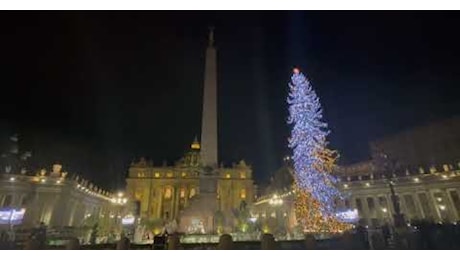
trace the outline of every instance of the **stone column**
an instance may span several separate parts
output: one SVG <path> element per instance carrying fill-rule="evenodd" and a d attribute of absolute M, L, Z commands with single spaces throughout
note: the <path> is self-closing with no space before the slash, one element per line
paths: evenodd
<path fill-rule="evenodd" d="M 36 191 L 33 196 L 32 200 L 28 202 L 27 201 L 26 209 L 27 207 L 25 214 L 23 222 L 25 226 L 29 227 L 33 227 L 36 224 L 38 224 L 39 213 L 40 211 L 39 206 L 40 208 L 39 200 L 39 196 L 38 191 Z"/>
<path fill-rule="evenodd" d="M 180 185 L 179 187 L 175 187 L 175 195 L 174 206 L 175 204 L 174 213 L 175 213 L 174 215 L 174 219 L 177 219 L 179 216 L 179 211 L 180 195 Z"/>
<path fill-rule="evenodd" d="M 184 208 L 188 207 L 188 203 L 190 188 L 189 186 L 185 186 L 184 189 Z"/>
<path fill-rule="evenodd" d="M 403 214 L 406 221 L 408 220 L 408 211 L 406 205 L 405 199 L 404 196 L 406 194 L 401 194 L 403 193 L 399 194 L 398 193 L 400 207 L 401 213 L 402 214 Z"/>
<path fill-rule="evenodd" d="M 68 220 L 67 216 L 69 211 L 69 206 L 70 206 L 68 202 L 70 197 L 66 195 L 68 194 L 62 194 L 63 193 L 62 191 L 61 196 L 57 196 L 54 201 L 53 203 L 54 207 L 52 209 L 52 214 L 50 222 L 50 225 L 55 226 L 64 226 L 65 224 L 65 220 Z"/>
<path fill-rule="evenodd" d="M 363 211 L 363 218 L 365 218 L 368 226 L 369 224 L 370 226 L 370 212 L 368 207 L 367 198 L 366 196 L 362 197 L 361 198 L 362 205 Z"/>
<path fill-rule="evenodd" d="M 432 191 L 428 189 L 427 194 L 432 203 L 434 207 L 434 210 L 436 214 L 438 221 L 442 221 L 442 216 L 440 212 L 439 207 L 438 208 L 437 203 Z"/>
<path fill-rule="evenodd" d="M 156 199 L 158 204 L 157 205 L 157 218 L 163 218 L 162 213 L 162 209 L 161 211 L 163 204 L 162 206 L 163 201 L 163 197 L 164 187 L 160 186 L 160 187 L 155 189 L 160 192 L 157 192 Z"/>
<path fill-rule="evenodd" d="M 71 207 L 70 206 L 70 211 L 69 216 L 67 221 L 67 225 L 72 226 L 74 226 L 75 214 L 77 207 L 77 202 L 74 200 L 73 199 L 70 203 Z"/>
<path fill-rule="evenodd" d="M 447 190 L 443 190 L 442 192 L 447 201 L 446 202 L 446 208 L 448 212 L 449 220 L 452 222 L 457 220 L 458 218 L 455 206 L 453 202 L 449 192 Z"/>
<path fill-rule="evenodd" d="M 148 190 L 143 192 L 145 195 L 147 192 L 147 196 L 142 200 L 146 202 L 146 212 L 147 218 L 156 218 L 156 216 L 152 216 L 153 210 L 154 202 L 156 201 L 154 198 L 155 191 L 155 187 L 153 187 L 153 180 L 151 177 L 149 180 L 149 184 L 146 188 L 145 185 L 143 188 Z"/>
<path fill-rule="evenodd" d="M 416 191 L 413 196 L 414 201 L 416 206 L 417 212 L 417 218 L 418 216 L 421 220 L 422 219 L 426 218 L 425 213 L 422 206 L 418 196 L 418 194 Z"/>
<path fill-rule="evenodd" d="M 448 192 L 450 200 L 453 206 L 453 211 L 455 212 L 456 220 L 456 221 L 460 220 L 460 207 L 458 210 L 456 206 L 457 205 L 455 205 L 451 195 L 450 192 L 455 192 L 460 198 L 460 189 L 452 189 Z"/>
<path fill-rule="evenodd" d="M 175 202 L 174 204 L 175 200 L 175 192 L 176 190 L 174 186 L 172 186 L 171 189 L 171 193 L 170 204 L 171 202 L 170 209 L 169 218 L 172 219 L 173 219 L 175 215 L 174 216 Z"/>
<path fill-rule="evenodd" d="M 382 206 L 380 205 L 380 201 L 379 199 L 380 195 L 378 195 L 373 197 L 375 206 L 376 214 L 376 216 L 380 223 L 384 223 L 384 219 L 385 219 L 387 213 L 384 213 L 382 210 Z"/>
<path fill-rule="evenodd" d="M 372 224 L 373 224 L 372 221 L 373 218 L 378 219 L 379 217 L 379 215 L 378 200 L 376 200 L 374 195 L 369 195 L 371 196 L 366 197 L 366 205 L 368 206 L 369 216 L 369 223 Z M 367 199 L 369 198 L 371 199 L 374 206 L 374 210 L 373 213 L 369 207 Z"/>
<path fill-rule="evenodd" d="M 386 194 L 383 194 L 382 197 L 384 197 L 386 202 L 386 207 L 387 211 L 386 213 L 382 212 L 384 216 L 384 218 L 388 220 L 391 223 L 393 223 L 393 214 L 395 214 L 395 209 L 394 211 L 393 206 L 392 204 L 390 195 Z"/>

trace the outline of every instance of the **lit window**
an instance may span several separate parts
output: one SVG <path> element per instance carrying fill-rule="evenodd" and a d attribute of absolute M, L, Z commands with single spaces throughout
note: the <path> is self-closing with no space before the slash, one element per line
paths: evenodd
<path fill-rule="evenodd" d="M 192 188 L 190 191 L 189 198 L 190 198 L 194 197 L 196 193 L 195 188 Z"/>
<path fill-rule="evenodd" d="M 145 176 L 144 172 L 139 172 L 138 175 L 139 178 L 145 177 Z"/>
<path fill-rule="evenodd" d="M 245 199 L 246 197 L 246 190 L 245 189 L 241 189 L 240 193 L 240 197 L 241 199 Z"/>
<path fill-rule="evenodd" d="M 227 173 L 225 177 L 228 179 L 232 178 L 231 177 L 231 174 L 229 173 Z"/>
<path fill-rule="evenodd" d="M 159 178 L 160 177 L 160 173 L 159 172 L 155 172 L 154 176 L 155 174 L 155 178 Z"/>
<path fill-rule="evenodd" d="M 184 198 L 185 196 L 185 189 L 183 188 L 181 188 L 180 193 L 180 198 Z"/>
<path fill-rule="evenodd" d="M 167 175 L 168 178 L 172 178 L 173 177 L 173 173 L 172 172 L 168 172 Z"/>
<path fill-rule="evenodd" d="M 166 199 L 170 199 L 172 194 L 171 188 L 166 188 L 165 191 L 164 198 Z"/>
<path fill-rule="evenodd" d="M 186 175 L 186 172 L 182 172 L 181 176 L 182 174 L 182 177 L 186 177 L 187 173 Z"/>
<path fill-rule="evenodd" d="M 246 173 L 245 172 L 241 172 L 240 175 L 241 180 L 242 179 L 246 179 Z"/>

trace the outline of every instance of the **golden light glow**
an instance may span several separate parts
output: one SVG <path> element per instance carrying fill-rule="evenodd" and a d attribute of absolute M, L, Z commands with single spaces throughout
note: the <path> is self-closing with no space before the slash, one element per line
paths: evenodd
<path fill-rule="evenodd" d="M 293 193 L 295 193 L 295 199 L 294 203 L 295 209 L 295 216 L 301 226 L 305 232 L 311 232 L 315 233 L 320 232 L 324 232 L 339 233 L 352 228 L 352 225 L 341 222 L 336 218 L 331 216 L 327 217 L 322 215 L 319 202 L 312 197 L 308 190 L 301 189 L 298 184 L 297 180 L 294 180 L 294 188 Z M 335 163 L 339 155 L 336 151 L 327 149 L 327 148 L 317 152 L 321 160 L 315 167 L 322 171 L 330 174 L 333 170 L 335 166 Z M 349 186 L 344 183 L 344 187 L 346 188 Z M 370 186 L 370 184 L 366 182 L 366 186 Z"/>
<path fill-rule="evenodd" d="M 196 195 L 196 191 L 195 188 L 192 188 L 190 191 L 189 198 L 191 198 L 195 196 Z"/>
<path fill-rule="evenodd" d="M 246 197 L 246 189 L 241 189 L 240 193 L 240 197 L 241 199 L 245 199 Z"/>
<path fill-rule="evenodd" d="M 172 178 L 173 177 L 173 173 L 172 172 L 168 172 L 166 176 L 169 178 Z"/>
<path fill-rule="evenodd" d="M 230 179 L 231 178 L 231 174 L 228 173 L 224 176 L 228 179 Z"/>
<path fill-rule="evenodd" d="M 269 233 L 270 231 L 269 227 L 268 226 L 264 226 L 263 229 L 263 233 Z"/>
<path fill-rule="evenodd" d="M 185 196 L 185 189 L 183 188 L 181 188 L 180 193 L 180 198 L 184 198 Z"/>
<path fill-rule="evenodd" d="M 244 172 L 240 172 L 240 178 L 242 179 L 246 179 L 246 173 Z"/>
<path fill-rule="evenodd" d="M 160 177 L 160 173 L 159 172 L 155 172 L 155 175 L 154 173 L 155 178 L 159 178 Z"/>
<path fill-rule="evenodd" d="M 191 149 L 195 150 L 199 150 L 200 148 L 200 143 L 199 143 L 196 141 L 191 144 Z"/>
<path fill-rule="evenodd" d="M 164 198 L 166 199 L 170 199 L 172 195 L 172 191 L 171 188 L 167 187 L 169 188 L 165 188 Z"/>
<path fill-rule="evenodd" d="M 186 177 L 187 173 L 186 175 L 186 172 L 182 172 L 181 175 L 182 177 Z"/>

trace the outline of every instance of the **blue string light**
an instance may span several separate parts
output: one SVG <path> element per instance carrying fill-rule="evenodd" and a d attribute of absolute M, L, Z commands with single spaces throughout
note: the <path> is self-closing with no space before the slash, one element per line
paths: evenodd
<path fill-rule="evenodd" d="M 320 209 L 323 215 L 330 216 L 334 214 L 335 205 L 335 201 L 340 195 L 339 190 L 333 185 L 338 181 L 334 177 L 327 172 L 321 167 L 317 167 L 323 163 L 318 153 L 327 147 L 326 137 L 330 133 L 326 123 L 322 122 L 322 111 L 319 99 L 308 80 L 298 69 L 295 69 L 289 84 L 290 92 L 286 102 L 289 104 L 289 113 L 288 124 L 292 125 L 291 136 L 289 139 L 289 146 L 293 151 L 292 158 L 297 182 L 299 187 L 311 193 L 312 197 L 318 201 L 320 205 Z"/>

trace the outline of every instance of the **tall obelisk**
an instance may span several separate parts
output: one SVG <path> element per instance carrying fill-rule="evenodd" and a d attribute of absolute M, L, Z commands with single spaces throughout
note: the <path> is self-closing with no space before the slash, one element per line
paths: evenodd
<path fill-rule="evenodd" d="M 211 26 L 209 34 L 209 43 L 206 52 L 204 81 L 203 104 L 202 120 L 201 139 L 201 156 L 204 167 L 205 166 L 217 167 L 218 163 L 218 144 L 217 121 L 217 73 L 216 50 L 214 46 L 214 30 Z"/>
<path fill-rule="evenodd" d="M 180 232 L 188 233 L 189 228 L 196 226 L 192 223 L 198 220 L 201 224 L 205 233 L 212 233 L 216 232 L 216 228 L 214 224 L 214 215 L 218 208 L 217 195 L 217 185 L 218 175 L 214 174 L 218 163 L 217 148 L 217 81 L 216 50 L 214 47 L 214 40 L 213 29 L 211 28 L 209 34 L 209 43 L 206 52 L 204 80 L 203 103 L 201 139 L 201 157 L 203 166 L 209 166 L 213 168 L 204 167 L 199 182 L 199 194 L 182 213 L 179 222 L 179 228 Z"/>

